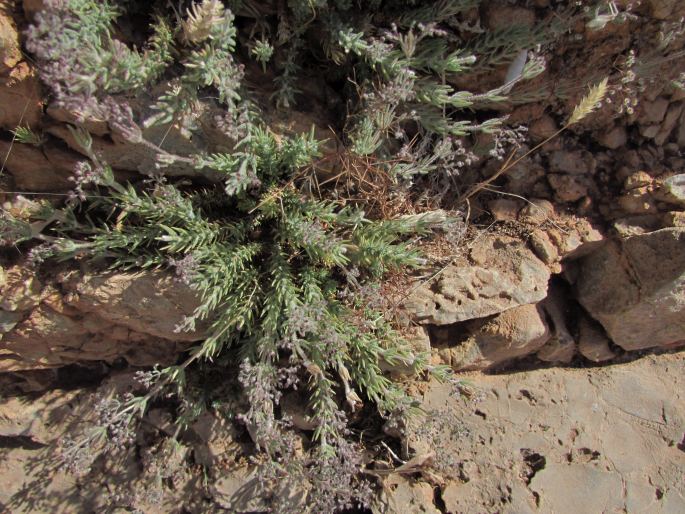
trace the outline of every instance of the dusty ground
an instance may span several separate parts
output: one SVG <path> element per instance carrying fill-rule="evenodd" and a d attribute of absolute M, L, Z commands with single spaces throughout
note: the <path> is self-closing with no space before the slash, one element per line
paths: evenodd
<path fill-rule="evenodd" d="M 423 404 L 431 414 L 420 423 L 412 446 L 422 455 L 435 451 L 435 466 L 448 477 L 435 494 L 426 482 L 437 482 L 430 473 L 395 479 L 397 489 L 390 493 L 396 512 L 503 513 L 680 513 L 685 512 L 685 374 L 685 353 L 646 356 L 629 363 L 583 369 L 553 368 L 499 375 L 475 375 L 469 378 L 472 396 L 454 395 L 453 386 L 435 384 L 425 395 Z"/>
<path fill-rule="evenodd" d="M 372 509 L 376 512 L 409 514 L 422 512 L 475 513 L 685 513 L 685 352 L 647 356 L 627 363 L 588 368 L 552 368 L 495 375 L 467 374 L 460 393 L 450 384 L 430 384 L 421 402 L 428 415 L 418 419 L 406 448 L 414 458 L 404 470 L 385 477 L 383 500 Z M 132 462 L 114 478 L 113 470 L 101 465 L 84 480 L 53 468 L 58 462 L 49 445 L 67 430 L 88 397 L 76 391 L 53 390 L 37 398 L 4 398 L 0 404 L 0 509 L 4 512 L 81 513 L 103 508 L 113 512 L 132 512 L 118 497 L 121 487 L 141 481 L 140 469 Z M 240 487 L 203 489 L 199 481 L 202 472 L 195 466 L 177 471 L 156 505 L 148 503 L 136 512 L 247 512 L 229 509 L 236 499 L 227 498 Z M 247 468 L 233 468 L 216 482 L 238 484 L 249 480 Z M 231 448 L 232 460 L 241 452 L 236 445 Z"/>

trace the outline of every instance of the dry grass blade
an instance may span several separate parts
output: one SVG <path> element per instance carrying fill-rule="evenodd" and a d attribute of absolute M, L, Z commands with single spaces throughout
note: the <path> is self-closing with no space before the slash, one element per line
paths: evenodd
<path fill-rule="evenodd" d="M 569 126 L 579 122 L 594 111 L 599 107 L 607 92 L 608 88 L 608 78 L 606 78 L 595 86 L 591 88 L 589 92 L 574 109 L 574 110 L 567 124 Z"/>

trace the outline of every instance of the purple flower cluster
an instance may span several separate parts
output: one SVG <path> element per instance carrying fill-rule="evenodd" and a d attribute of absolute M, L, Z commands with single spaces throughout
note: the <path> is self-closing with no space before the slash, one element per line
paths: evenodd
<path fill-rule="evenodd" d="M 182 259 L 170 258 L 168 260 L 168 264 L 175 268 L 175 276 L 178 281 L 187 285 L 190 285 L 196 277 L 198 272 L 199 264 L 196 258 L 191 254 L 187 254 Z"/>

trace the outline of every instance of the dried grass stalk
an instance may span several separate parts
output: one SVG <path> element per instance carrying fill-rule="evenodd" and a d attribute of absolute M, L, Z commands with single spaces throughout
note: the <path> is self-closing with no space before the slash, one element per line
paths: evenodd
<path fill-rule="evenodd" d="M 587 94 L 575 108 L 567 124 L 569 126 L 579 122 L 594 111 L 601 106 L 602 101 L 606 95 L 608 88 L 608 78 L 606 78 L 598 84 L 590 89 L 589 93 Z"/>

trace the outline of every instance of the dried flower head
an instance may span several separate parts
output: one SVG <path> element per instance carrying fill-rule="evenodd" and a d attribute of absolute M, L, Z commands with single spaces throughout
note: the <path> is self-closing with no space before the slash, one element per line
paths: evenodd
<path fill-rule="evenodd" d="M 597 109 L 606 95 L 608 88 L 608 78 L 606 78 L 598 84 L 590 89 L 588 93 L 575 108 L 567 124 L 569 126 L 579 122 Z"/>
<path fill-rule="evenodd" d="M 222 17 L 224 10 L 223 3 L 219 0 L 202 0 L 202 3 L 195 3 L 187 11 L 187 19 L 182 22 L 182 39 L 185 44 L 199 44 L 211 36 L 212 30 L 216 25 L 222 21 Z"/>

